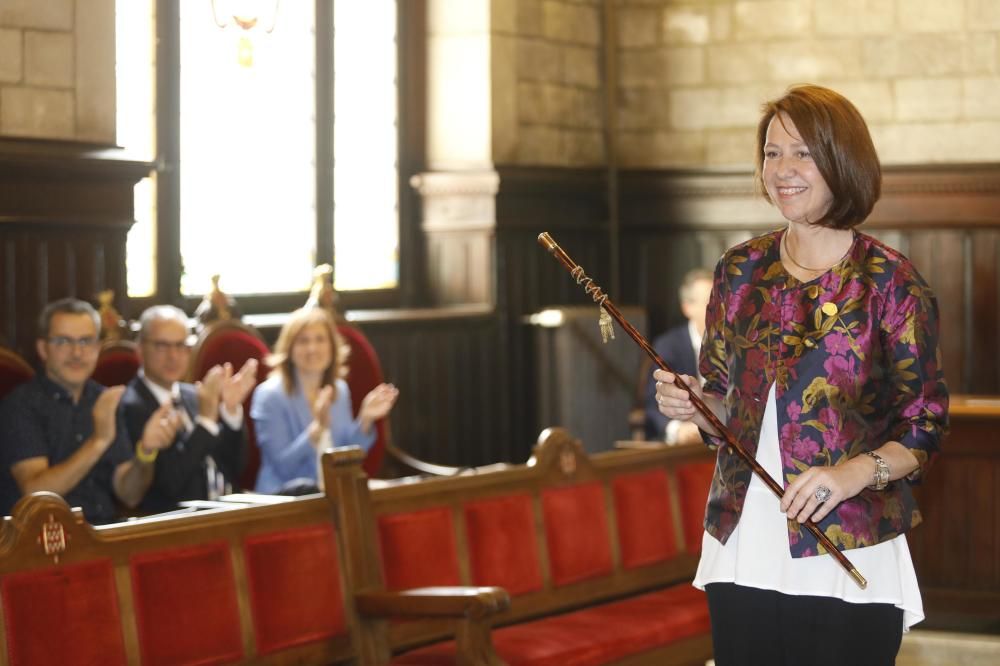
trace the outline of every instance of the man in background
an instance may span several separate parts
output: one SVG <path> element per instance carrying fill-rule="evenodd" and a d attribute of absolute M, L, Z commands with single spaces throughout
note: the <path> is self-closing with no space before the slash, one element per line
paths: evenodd
<path fill-rule="evenodd" d="M 165 406 L 171 407 L 180 424 L 168 447 L 149 460 L 156 468 L 151 489 L 141 504 L 141 510 L 151 513 L 172 510 L 180 501 L 213 499 L 238 489 L 238 479 L 245 460 L 244 412 L 243 402 L 255 385 L 257 361 L 251 358 L 236 374 L 229 364 L 213 367 L 197 385 L 183 382 L 190 364 L 189 330 L 187 316 L 178 308 L 165 304 L 146 309 L 140 317 L 139 350 L 141 365 L 138 375 L 128 384 L 122 403 L 127 437 L 135 442 L 152 418 Z"/>
<path fill-rule="evenodd" d="M 47 305 L 40 317 L 36 349 L 45 369 L 10 393 L 0 407 L 0 455 L 5 476 L 1 479 L 3 512 L 8 513 L 20 495 L 46 490 L 60 495 L 72 506 L 80 506 L 91 524 L 111 522 L 118 516 L 117 501 L 132 509 L 141 501 L 153 479 L 153 468 L 147 461 L 172 440 L 177 425 L 168 408 L 156 409 L 148 426 L 139 431 L 132 446 L 117 420 L 116 410 L 125 388 L 121 386 L 106 388 L 90 379 L 98 361 L 100 317 L 90 304 L 69 297 Z"/>
<path fill-rule="evenodd" d="M 713 272 L 699 268 L 686 273 L 679 290 L 680 308 L 688 322 L 671 329 L 657 337 L 653 343 L 654 350 L 672 368 L 678 373 L 702 379 L 697 369 L 702 338 L 704 334 L 706 310 L 713 282 Z M 701 443 L 701 438 L 698 429 L 693 423 L 670 420 L 659 411 L 655 393 L 655 381 L 649 371 L 645 394 L 645 423 L 647 440 L 657 440 L 672 444 Z"/>

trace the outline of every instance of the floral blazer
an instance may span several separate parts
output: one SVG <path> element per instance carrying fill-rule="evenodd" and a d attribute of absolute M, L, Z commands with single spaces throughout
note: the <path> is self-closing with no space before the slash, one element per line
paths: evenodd
<path fill-rule="evenodd" d="M 779 257 L 780 230 L 758 237 L 728 250 L 716 268 L 700 362 L 705 392 L 723 400 L 729 428 L 751 455 L 755 454 L 771 382 L 775 387 L 784 487 L 809 466 L 836 465 L 894 439 L 910 449 L 920 463 L 918 469 L 879 492 L 868 489 L 840 504 L 818 525 L 840 550 L 877 544 L 904 532 L 922 521 L 909 485 L 920 478 L 937 453 L 947 426 L 948 395 L 941 369 L 938 346 L 938 311 L 934 294 L 906 257 L 871 237 L 858 233 L 844 260 L 821 276 L 804 284 L 786 272 Z M 709 445 L 720 445 L 707 507 L 705 529 L 724 544 L 738 523 L 752 473 L 748 465 L 720 439 L 706 436 Z M 809 556 L 826 552 L 813 535 L 794 521 L 787 521 L 791 556 Z"/>

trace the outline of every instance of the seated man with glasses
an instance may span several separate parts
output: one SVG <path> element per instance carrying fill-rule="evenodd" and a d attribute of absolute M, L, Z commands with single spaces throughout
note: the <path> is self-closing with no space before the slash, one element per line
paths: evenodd
<path fill-rule="evenodd" d="M 158 410 L 149 426 L 140 432 L 133 449 L 117 419 L 117 408 L 126 387 L 119 386 L 106 389 L 89 378 L 96 365 L 99 347 L 100 317 L 91 305 L 84 301 L 69 298 L 50 303 L 41 313 L 36 348 L 45 370 L 9 394 L 0 409 L 0 509 L 6 514 L 21 495 L 43 490 L 61 494 L 70 505 L 82 507 L 86 519 L 94 525 L 113 521 L 117 516 L 116 500 L 131 508 L 137 506 L 152 482 L 153 469 L 147 460 L 172 441 L 177 425 L 168 408 Z"/>
<path fill-rule="evenodd" d="M 245 439 L 243 429 L 243 402 L 255 385 L 257 361 L 252 358 L 237 372 L 228 364 L 211 368 L 202 381 L 194 385 L 183 381 L 190 366 L 189 327 L 185 313 L 175 306 L 161 305 L 148 308 L 140 316 L 139 351 L 141 366 L 138 375 L 128 385 L 121 404 L 127 433 L 133 442 L 140 438 L 144 429 L 161 408 L 171 407 L 180 424 L 168 448 L 150 454 L 145 460 L 156 466 L 153 485 L 140 506 L 146 512 L 161 512 L 176 508 L 179 501 L 212 499 L 238 489 L 236 483 L 245 460 Z"/>

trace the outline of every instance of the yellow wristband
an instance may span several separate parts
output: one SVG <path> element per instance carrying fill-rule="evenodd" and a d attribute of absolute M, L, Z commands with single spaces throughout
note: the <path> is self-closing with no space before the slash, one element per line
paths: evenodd
<path fill-rule="evenodd" d="M 158 455 L 158 450 L 155 450 L 151 453 L 147 453 L 143 450 L 141 441 L 137 443 L 135 450 L 135 456 L 137 460 L 142 463 L 149 464 L 153 463 L 156 459 Z"/>

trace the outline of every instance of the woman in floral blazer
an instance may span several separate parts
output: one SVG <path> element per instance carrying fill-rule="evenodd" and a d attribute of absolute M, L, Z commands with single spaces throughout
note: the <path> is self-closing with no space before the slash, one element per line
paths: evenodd
<path fill-rule="evenodd" d="M 905 255 L 854 229 L 866 219 L 880 194 L 881 170 L 865 121 L 852 103 L 833 91 L 816 86 L 796 86 L 765 106 L 758 130 L 757 181 L 788 222 L 787 227 L 747 241 L 727 251 L 716 268 L 700 362 L 705 385 L 681 376 L 786 490 L 779 502 L 695 409 L 669 373 L 655 372 L 660 410 L 670 418 L 693 420 L 719 452 L 706 513 L 702 558 L 695 584 L 708 592 L 717 663 L 893 664 L 903 631 L 924 616 L 904 533 L 922 520 L 911 490 L 937 454 L 946 427 L 948 398 L 939 359 L 937 303 L 930 288 Z M 801 523 L 811 518 L 870 581 L 867 589 L 858 588 Z"/>

